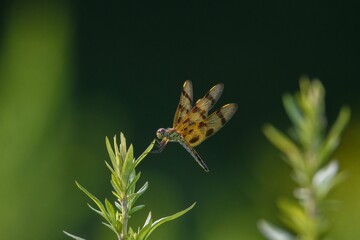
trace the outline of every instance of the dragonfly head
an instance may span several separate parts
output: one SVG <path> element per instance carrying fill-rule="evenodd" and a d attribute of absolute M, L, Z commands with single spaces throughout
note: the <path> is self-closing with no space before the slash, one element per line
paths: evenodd
<path fill-rule="evenodd" d="M 161 128 L 157 130 L 156 135 L 158 139 L 163 139 L 165 137 L 166 133 L 166 129 L 162 128 Z"/>

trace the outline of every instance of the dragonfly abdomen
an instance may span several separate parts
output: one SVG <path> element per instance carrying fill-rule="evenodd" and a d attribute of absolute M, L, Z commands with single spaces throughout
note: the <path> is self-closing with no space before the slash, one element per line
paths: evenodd
<path fill-rule="evenodd" d="M 209 171 L 209 168 L 207 167 L 205 163 L 200 156 L 196 151 L 195 149 L 188 145 L 188 144 L 182 137 L 181 140 L 179 142 L 190 154 L 203 169 L 207 172 Z"/>

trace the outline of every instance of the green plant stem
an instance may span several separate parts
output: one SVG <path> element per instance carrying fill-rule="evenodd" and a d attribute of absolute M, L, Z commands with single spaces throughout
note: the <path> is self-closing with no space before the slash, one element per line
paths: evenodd
<path fill-rule="evenodd" d="M 315 135 L 311 137 L 310 145 L 306 147 L 304 158 L 304 162 L 307 166 L 307 174 L 305 186 L 301 186 L 301 183 L 298 183 L 300 187 L 304 188 L 308 195 L 303 204 L 304 209 L 305 213 L 312 224 L 313 228 L 310 228 L 308 233 L 301 237 L 301 239 L 308 240 L 315 240 L 319 238 L 319 221 L 320 221 L 318 213 L 319 203 L 316 197 L 316 187 L 313 182 L 314 177 L 315 173 L 319 170 L 319 164 L 320 160 L 318 158 L 316 153 L 319 152 L 318 141 Z M 317 131 L 313 130 L 314 134 Z M 314 120 L 315 124 L 317 122 Z M 317 128 L 313 127 L 315 129 Z"/>
<path fill-rule="evenodd" d="M 297 178 L 296 182 L 299 188 L 297 189 L 300 191 L 300 195 L 306 195 L 306 198 L 299 198 L 300 205 L 302 205 L 305 217 L 306 218 L 309 226 L 303 226 L 308 230 L 299 232 L 299 240 L 314 240 L 318 239 L 318 230 L 317 228 L 319 220 L 318 217 L 318 208 L 319 203 L 316 197 L 316 187 L 313 183 L 313 179 L 315 174 L 313 168 L 314 170 L 314 163 L 317 159 L 314 156 L 311 151 L 306 151 L 309 153 L 303 155 L 303 161 L 305 166 L 303 173 L 305 175 L 304 178 Z"/>
<path fill-rule="evenodd" d="M 318 239 L 318 214 L 317 215 L 318 209 L 318 202 L 316 201 L 315 194 L 314 186 L 312 185 L 311 185 L 305 190 L 309 192 L 309 196 L 306 203 L 304 205 L 305 214 L 307 215 L 310 220 L 310 221 L 314 227 L 315 228 L 310 229 L 309 234 L 308 236 L 302 236 L 304 240 L 314 240 Z"/>
<path fill-rule="evenodd" d="M 123 226 L 122 230 L 122 234 L 120 238 L 120 240 L 126 239 L 125 238 L 126 234 L 127 236 L 128 220 L 129 218 L 127 204 L 127 198 L 126 195 L 122 201 L 122 226 Z"/>

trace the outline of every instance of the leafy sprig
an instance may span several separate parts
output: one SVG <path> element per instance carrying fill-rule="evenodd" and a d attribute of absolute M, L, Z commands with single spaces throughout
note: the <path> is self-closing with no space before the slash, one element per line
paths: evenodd
<path fill-rule="evenodd" d="M 103 224 L 115 233 L 118 240 L 146 240 L 156 228 L 164 223 L 175 219 L 183 215 L 194 207 L 195 203 L 183 210 L 172 215 L 154 221 L 150 211 L 143 226 L 133 230 L 129 225 L 129 220 L 132 214 L 144 208 L 146 205 L 136 205 L 138 198 L 148 189 L 148 181 L 140 189 L 136 190 L 136 184 L 140 178 L 141 173 L 136 173 L 136 168 L 152 149 L 155 143 L 155 139 L 137 159 L 134 158 L 134 152 L 132 144 L 127 149 L 126 140 L 122 132 L 120 135 L 120 145 L 117 144 L 117 140 L 115 135 L 113 149 L 108 138 L 106 138 L 106 146 L 110 159 L 110 163 L 105 161 L 106 165 L 111 173 L 111 184 L 113 188 L 112 192 L 116 199 L 113 203 L 106 198 L 103 203 L 76 181 L 76 185 L 95 203 L 96 207 L 87 204 L 92 210 L 101 216 L 104 220 Z M 64 231 L 65 234 L 74 239 L 79 240 L 85 240 L 76 236 Z"/>
<path fill-rule="evenodd" d="M 311 240 L 324 239 L 330 228 L 330 224 L 325 206 L 330 202 L 327 198 L 328 194 L 344 177 L 344 173 L 339 173 L 337 160 L 330 160 L 330 157 L 339 145 L 340 136 L 350 118 L 350 109 L 347 107 L 342 107 L 338 116 L 335 122 L 331 128 L 327 131 L 327 120 L 325 114 L 325 90 L 322 84 L 319 80 L 310 81 L 307 77 L 300 80 L 300 91 L 293 95 L 285 94 L 283 98 L 283 104 L 287 114 L 293 124 L 288 135 L 281 132 L 271 125 L 266 125 L 263 130 L 265 135 L 273 145 L 277 147 L 283 154 L 283 158 L 289 165 L 292 169 L 292 178 L 296 182 L 297 187 L 294 192 L 295 200 L 283 199 L 279 200 L 278 204 L 281 211 L 280 219 L 284 224 L 288 230 L 277 227 L 264 220 L 259 221 L 259 229 L 266 238 L 272 240 L 291 240 L 295 239 L 306 240 Z"/>

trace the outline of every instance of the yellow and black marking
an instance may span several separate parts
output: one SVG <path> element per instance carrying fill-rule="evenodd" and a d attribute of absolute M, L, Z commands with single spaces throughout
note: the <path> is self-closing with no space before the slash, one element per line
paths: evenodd
<path fill-rule="evenodd" d="M 194 148 L 208 138 L 213 135 L 218 131 L 230 120 L 237 110 L 237 104 L 233 103 L 225 105 L 208 116 L 209 112 L 219 99 L 223 91 L 224 85 L 222 84 L 217 84 L 208 91 L 203 98 L 199 99 L 194 106 L 192 106 L 193 100 L 193 90 L 191 81 L 188 80 L 184 83 L 179 102 L 173 121 L 173 128 L 166 129 L 166 132 L 160 135 L 164 134 L 162 148 L 163 149 L 167 143 L 176 141 L 180 143 L 192 156 L 205 171 L 210 171 Z"/>
<path fill-rule="evenodd" d="M 192 105 L 192 100 L 193 102 L 192 98 L 192 96 L 191 98 L 188 92 L 187 93 L 184 89 L 182 90 L 182 94 L 187 100 L 188 98 L 188 100 Z"/>
<path fill-rule="evenodd" d="M 180 100 L 178 105 L 177 110 L 174 117 L 173 123 L 173 127 L 175 127 L 183 120 L 184 116 L 186 116 L 192 108 L 193 100 L 193 93 L 192 82 L 188 80 L 184 82 L 183 88 L 180 96 Z"/>
<path fill-rule="evenodd" d="M 193 114 L 198 114 L 200 115 L 202 119 L 206 119 L 207 116 L 206 115 L 207 112 L 203 109 L 202 109 L 197 106 L 196 106 L 191 110 Z"/>
<path fill-rule="evenodd" d="M 217 102 L 216 101 L 211 95 L 209 91 L 205 96 L 205 98 L 207 98 L 210 102 L 211 100 L 211 105 L 213 105 Z"/>
<path fill-rule="evenodd" d="M 197 142 L 200 138 L 198 135 L 196 136 L 195 136 L 189 140 L 189 143 L 193 144 Z"/>
<path fill-rule="evenodd" d="M 214 129 L 210 128 L 206 131 L 206 137 L 210 137 L 214 132 Z"/>
<path fill-rule="evenodd" d="M 221 111 L 221 108 L 216 111 L 217 116 L 221 119 L 221 124 L 224 125 L 225 125 L 226 121 L 227 122 L 224 116 Z"/>
<path fill-rule="evenodd" d="M 202 121 L 203 122 L 199 122 L 198 124 L 198 128 L 200 128 L 200 129 L 205 127 L 208 125 L 206 123 Z"/>
<path fill-rule="evenodd" d="M 187 113 L 188 112 L 183 105 L 179 104 L 178 106 L 178 110 L 176 110 L 180 113 L 184 112 Z M 178 123 L 183 119 L 179 117 L 177 120 L 177 124 Z"/>
<path fill-rule="evenodd" d="M 234 103 L 230 103 L 223 106 L 219 109 L 213 113 L 206 119 L 206 124 L 207 122 L 208 129 L 206 133 L 207 137 L 209 137 L 218 131 L 230 120 L 237 110 L 238 106 L 238 105 Z"/>

